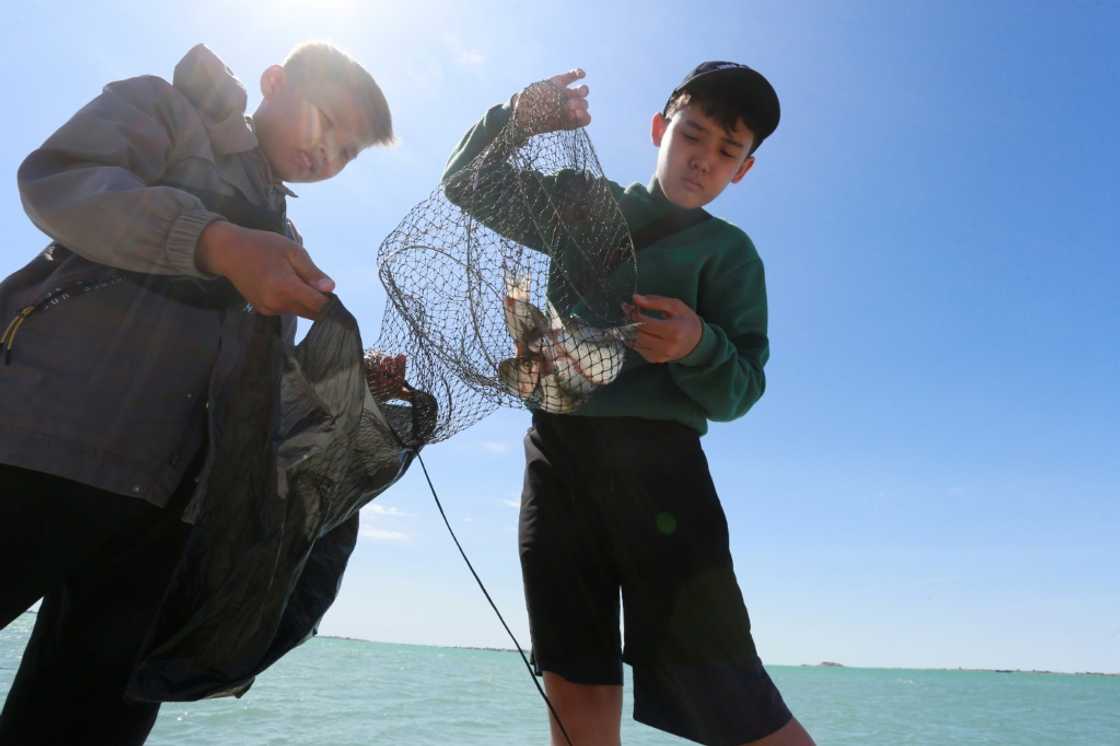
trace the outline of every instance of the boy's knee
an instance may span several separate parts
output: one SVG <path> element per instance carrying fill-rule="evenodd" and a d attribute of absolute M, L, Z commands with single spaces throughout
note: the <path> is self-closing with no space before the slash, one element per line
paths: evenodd
<path fill-rule="evenodd" d="M 613 705 L 616 701 L 621 703 L 622 686 L 618 685 L 585 684 L 573 682 L 559 674 L 549 671 L 544 671 L 544 677 L 545 685 L 550 697 L 556 700 L 561 700 L 575 706 L 583 706 L 592 707 L 600 705 Z"/>

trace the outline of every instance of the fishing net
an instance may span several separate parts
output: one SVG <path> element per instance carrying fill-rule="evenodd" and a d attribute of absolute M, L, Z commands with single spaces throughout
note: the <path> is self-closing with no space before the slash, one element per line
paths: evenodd
<path fill-rule="evenodd" d="M 530 87 L 520 98 L 515 115 L 488 146 L 465 167 L 446 176 L 439 188 L 407 214 L 379 248 L 378 264 L 387 299 L 378 348 L 387 353 L 403 353 L 408 361 L 410 389 L 430 394 L 424 430 L 430 442 L 444 440 L 504 404 L 561 413 L 575 411 L 594 390 L 617 377 L 633 327 L 625 323 L 622 305 L 633 294 L 636 271 L 635 255 L 628 228 L 584 129 L 547 131 L 565 105 L 563 89 L 546 81 Z"/>

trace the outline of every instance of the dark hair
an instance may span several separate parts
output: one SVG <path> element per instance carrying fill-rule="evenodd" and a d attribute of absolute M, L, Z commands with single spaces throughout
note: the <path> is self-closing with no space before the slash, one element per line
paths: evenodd
<path fill-rule="evenodd" d="M 705 115 L 713 119 L 727 131 L 732 132 L 740 119 L 752 134 L 752 145 L 748 154 L 752 154 L 762 142 L 757 136 L 759 129 L 755 123 L 755 113 L 750 101 L 716 78 L 710 80 L 704 79 L 696 80 L 672 96 L 666 104 L 662 114 L 667 120 L 685 106 L 697 104 Z"/>
<path fill-rule="evenodd" d="M 388 144 L 394 141 L 391 113 L 385 97 L 372 75 L 350 56 L 332 45 L 324 42 L 309 42 L 300 45 L 291 52 L 283 65 L 290 80 L 297 86 L 311 88 L 327 83 L 334 83 L 342 86 L 362 109 L 369 126 L 367 141 L 369 145 Z"/>

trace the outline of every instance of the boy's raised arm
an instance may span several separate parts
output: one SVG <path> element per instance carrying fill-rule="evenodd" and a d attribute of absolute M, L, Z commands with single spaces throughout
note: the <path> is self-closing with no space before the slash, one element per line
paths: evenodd
<path fill-rule="evenodd" d="M 179 189 L 157 185 L 193 113 L 185 99 L 165 81 L 152 75 L 109 84 L 104 90 L 25 159 L 18 172 L 18 184 L 24 209 L 37 227 L 59 243 L 91 261 L 142 273 L 205 276 L 195 263 L 196 244 L 205 227 L 224 218 L 206 209 L 197 197 Z"/>
<path fill-rule="evenodd" d="M 564 190 L 587 189 L 587 174 L 569 170 L 547 175 L 517 168 L 512 162 L 514 152 L 531 136 L 555 131 L 577 129 L 590 123 L 587 97 L 590 89 L 585 85 L 574 88 L 568 86 L 585 75 L 582 70 L 575 69 L 534 84 L 515 94 L 508 103 L 494 106 L 465 135 L 449 159 L 442 178 L 444 193 L 451 202 L 491 229 L 516 242 L 534 249 L 543 250 L 543 242 L 531 214 L 512 215 L 509 209 L 510 199 L 523 200 L 523 204 L 543 204 L 543 200 Z M 485 160 L 476 169 L 466 170 L 485 151 Z M 498 139 L 513 118 L 517 126 Z"/>
<path fill-rule="evenodd" d="M 553 131 L 586 127 L 591 121 L 588 102 L 589 87 L 585 85 L 570 89 L 570 84 L 586 76 L 582 69 L 574 69 L 532 85 L 512 96 L 509 102 L 491 108 L 480 122 L 467 132 L 449 159 L 442 178 L 445 182 L 468 165 L 487 147 L 491 144 L 512 117 L 516 118 L 521 130 L 527 136 Z"/>

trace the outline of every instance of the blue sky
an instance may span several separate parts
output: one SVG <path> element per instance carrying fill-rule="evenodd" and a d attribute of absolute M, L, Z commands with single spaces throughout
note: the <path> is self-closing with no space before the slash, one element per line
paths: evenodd
<path fill-rule="evenodd" d="M 406 212 L 436 186 L 445 158 L 466 128 L 487 108 L 528 83 L 577 65 L 587 69 L 594 120 L 589 131 L 608 176 L 624 183 L 647 180 L 654 163 L 648 120 L 683 73 L 703 59 L 737 59 L 763 70 L 781 94 L 784 120 L 747 178 L 710 207 L 751 234 L 767 266 L 772 350 L 766 397 L 740 422 L 714 426 L 704 442 L 730 522 L 735 559 L 764 660 L 788 664 L 835 660 L 854 665 L 1029 668 L 1120 671 L 1120 350 L 1120 193 L 1118 6 L 1110 3 L 888 2 L 840 3 L 514 3 L 281 2 L 248 4 L 203 0 L 191 3 L 24 3 L 6 9 L 0 77 L 9 103 L 0 131 L 0 222 L 5 234 L 0 271 L 13 272 L 46 243 L 20 210 L 14 175 L 22 158 L 110 80 L 150 72 L 168 77 L 181 54 L 200 40 L 220 54 L 259 102 L 258 74 L 302 39 L 332 40 L 366 63 L 387 92 L 401 142 L 395 149 L 368 152 L 332 183 L 300 187 L 290 210 L 318 264 L 331 274 L 372 344 L 384 301 L 374 263 L 377 245 Z M 455 552 L 417 469 L 363 513 L 363 535 L 338 600 L 321 632 L 380 640 L 505 646 L 504 634 Z M 525 414 L 508 409 L 425 453 L 459 537 L 523 643 L 528 643 L 515 541 Z"/>

